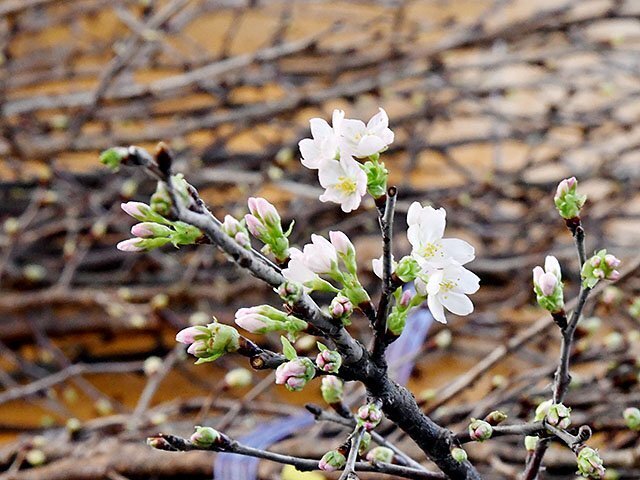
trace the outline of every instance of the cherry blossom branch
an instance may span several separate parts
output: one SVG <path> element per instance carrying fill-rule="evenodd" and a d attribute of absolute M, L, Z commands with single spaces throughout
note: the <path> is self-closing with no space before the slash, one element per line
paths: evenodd
<path fill-rule="evenodd" d="M 224 435 L 220 434 L 220 442 L 207 446 L 199 446 L 187 439 L 173 435 L 159 434 L 148 439 L 148 443 L 156 449 L 168 451 L 183 451 L 202 450 L 233 453 L 274 461 L 278 463 L 293 465 L 299 470 L 304 471 L 318 470 L 318 460 L 297 457 L 263 450 L 247 446 L 231 439 Z M 383 474 L 399 476 L 405 478 L 420 480 L 443 480 L 447 478 L 444 474 L 440 473 L 419 470 L 408 467 L 377 462 L 373 464 L 366 462 L 354 462 L 354 469 L 361 472 L 373 472 Z"/>
<path fill-rule="evenodd" d="M 374 344 L 372 354 L 373 361 L 381 361 L 384 357 L 384 353 L 387 343 L 385 336 L 387 328 L 387 319 L 389 311 L 391 295 L 393 294 L 394 287 L 392 279 L 393 266 L 392 265 L 392 257 L 393 223 L 397 193 L 397 188 L 392 186 L 388 188 L 383 209 L 379 209 L 379 221 L 382 235 L 383 247 L 382 265 L 383 269 L 382 288 L 381 296 L 374 325 Z"/>

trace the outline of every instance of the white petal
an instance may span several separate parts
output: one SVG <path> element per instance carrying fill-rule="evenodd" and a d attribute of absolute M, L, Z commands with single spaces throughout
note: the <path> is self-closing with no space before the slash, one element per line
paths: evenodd
<path fill-rule="evenodd" d="M 334 160 L 330 160 L 325 162 L 319 170 L 319 182 L 323 188 L 327 188 L 332 185 L 337 184 L 339 177 L 344 176 L 344 171 L 339 161 Z"/>
<path fill-rule="evenodd" d="M 359 142 L 356 149 L 357 153 L 359 157 L 367 157 L 376 153 L 382 150 L 386 145 L 378 136 L 372 135 L 365 135 Z"/>
<path fill-rule="evenodd" d="M 340 134 L 342 126 L 342 122 L 345 116 L 345 112 L 342 110 L 335 109 L 333 112 L 332 117 L 332 124 L 334 132 L 336 135 Z"/>
<path fill-rule="evenodd" d="M 361 196 L 356 193 L 348 196 L 345 200 L 341 202 L 341 208 L 345 213 L 349 213 L 354 210 L 358 208 L 361 202 Z"/>
<path fill-rule="evenodd" d="M 427 285 L 424 280 L 420 277 L 417 277 L 415 281 L 414 280 L 414 285 L 416 289 L 416 291 L 419 295 L 423 296 L 427 295 Z"/>
<path fill-rule="evenodd" d="M 385 144 L 386 145 L 393 143 L 395 137 L 394 132 L 387 128 L 382 132 L 377 135 Z"/>
<path fill-rule="evenodd" d="M 446 309 L 457 315 L 464 316 L 470 314 L 474 308 L 472 302 L 466 295 L 451 291 L 444 294 L 440 294 L 439 296 L 442 303 Z"/>
<path fill-rule="evenodd" d="M 314 139 L 322 139 L 327 136 L 333 135 L 333 129 L 329 125 L 324 119 L 316 118 L 312 118 L 310 121 L 310 128 Z"/>
<path fill-rule="evenodd" d="M 458 291 L 460 291 L 466 294 L 470 294 L 474 293 L 478 291 L 479 287 L 480 278 L 475 274 L 467 269 L 463 267 L 459 267 L 459 269 L 456 273 L 456 277 L 454 279 L 458 285 L 456 289 Z"/>
<path fill-rule="evenodd" d="M 301 163 L 307 168 L 311 169 L 315 169 L 319 168 L 320 163 L 321 159 L 321 153 L 315 141 L 307 138 L 300 141 L 298 145 L 301 153 L 302 158 Z"/>
<path fill-rule="evenodd" d="M 439 301 L 436 295 L 428 295 L 427 302 L 429 309 L 435 320 L 441 323 L 445 324 L 447 323 L 446 318 L 444 313 L 444 309 L 442 305 Z"/>
<path fill-rule="evenodd" d="M 407 224 L 410 226 L 419 223 L 420 214 L 422 210 L 422 207 L 419 202 L 416 201 L 411 204 L 408 210 L 407 215 Z"/>
<path fill-rule="evenodd" d="M 388 126 L 389 122 L 389 118 L 384 109 L 379 108 L 379 112 L 371 118 L 367 124 L 367 130 L 372 133 L 378 134 L 383 132 Z"/>
<path fill-rule="evenodd" d="M 440 291 L 440 283 L 443 281 L 444 273 L 442 270 L 436 270 L 429 276 L 429 280 L 427 284 L 427 293 L 430 295 L 434 295 Z"/>
<path fill-rule="evenodd" d="M 341 128 L 340 135 L 348 139 L 352 140 L 365 134 L 366 132 L 366 128 L 363 122 L 359 120 L 349 119 L 344 119 L 341 123 Z"/>
<path fill-rule="evenodd" d="M 420 214 L 420 224 L 424 226 L 430 233 L 432 239 L 441 239 L 444 233 L 446 222 L 446 212 L 443 208 L 435 209 L 429 206 L 424 208 Z"/>
<path fill-rule="evenodd" d="M 475 252 L 474 247 L 467 242 L 460 239 L 453 238 L 449 239 L 444 239 L 441 241 L 445 255 L 452 258 L 463 265 L 471 261 L 475 258 Z"/>

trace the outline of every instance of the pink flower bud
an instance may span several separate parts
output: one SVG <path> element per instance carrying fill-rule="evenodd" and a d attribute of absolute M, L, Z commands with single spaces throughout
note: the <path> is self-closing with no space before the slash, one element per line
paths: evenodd
<path fill-rule="evenodd" d="M 350 251 L 354 251 L 354 247 L 352 243 L 347 236 L 347 235 L 340 231 L 330 231 L 329 236 L 332 244 L 338 253 L 342 255 L 347 255 Z"/>
<path fill-rule="evenodd" d="M 148 224 L 144 223 L 140 223 L 132 226 L 131 232 L 134 236 L 142 238 L 153 237 L 155 233 L 149 228 Z"/>
<path fill-rule="evenodd" d="M 491 438 L 493 431 L 492 426 L 488 422 L 481 420 L 473 419 L 469 426 L 469 435 L 472 440 L 481 442 L 490 438 Z"/>
<path fill-rule="evenodd" d="M 275 207 L 265 199 L 260 197 L 250 197 L 248 200 L 249 209 L 252 214 L 265 222 L 272 225 L 280 222 L 280 217 Z"/>
<path fill-rule="evenodd" d="M 621 275 L 619 271 L 618 270 L 614 270 L 609 274 L 608 279 L 612 281 L 618 281 Z"/>
<path fill-rule="evenodd" d="M 533 281 L 535 285 L 539 285 L 539 280 L 541 276 L 545 273 L 542 267 L 538 266 L 535 266 L 533 270 Z"/>
<path fill-rule="evenodd" d="M 351 315 L 353 311 L 353 305 L 349 299 L 341 295 L 337 295 L 332 301 L 330 305 L 330 309 L 331 315 L 335 318 L 340 318 Z"/>
<path fill-rule="evenodd" d="M 145 212 L 149 211 L 149 206 L 141 202 L 129 201 L 131 202 L 122 203 L 121 206 L 122 210 L 129 215 L 141 221 L 145 216 Z"/>
<path fill-rule="evenodd" d="M 118 250 L 126 252 L 141 252 L 146 250 L 142 247 L 138 245 L 142 242 L 139 238 L 132 238 L 119 242 L 116 246 Z"/>
<path fill-rule="evenodd" d="M 600 268 L 596 268 L 593 270 L 593 274 L 596 278 L 603 279 L 605 278 L 605 271 Z"/>
<path fill-rule="evenodd" d="M 590 259 L 590 263 L 592 267 L 599 267 L 601 263 L 601 259 L 599 256 L 595 256 Z"/>
<path fill-rule="evenodd" d="M 235 323 L 242 328 L 252 333 L 263 333 L 267 327 L 269 322 L 269 318 L 256 312 L 255 310 L 248 308 L 241 308 L 236 312 L 235 319 Z"/>
<path fill-rule="evenodd" d="M 238 232 L 234 237 L 235 241 L 241 246 L 246 248 L 250 246 L 250 240 L 248 236 L 245 232 Z"/>
<path fill-rule="evenodd" d="M 289 391 L 299 391 L 315 376 L 315 368 L 312 362 L 306 358 L 298 358 L 282 364 L 276 369 L 275 378 L 276 376 L 276 384 L 285 385 Z"/>
<path fill-rule="evenodd" d="M 400 297 L 399 305 L 404 308 L 408 307 L 414 295 L 410 290 L 405 290 L 402 294 L 401 299 Z"/>
<path fill-rule="evenodd" d="M 606 254 L 604 258 L 606 265 L 610 268 L 614 268 L 618 267 L 621 263 L 621 262 L 618 258 L 611 254 Z"/>
<path fill-rule="evenodd" d="M 200 358 L 202 356 L 206 355 L 207 351 L 207 343 L 203 340 L 197 340 L 191 344 L 187 350 L 188 353 L 195 356 Z"/>
<path fill-rule="evenodd" d="M 553 294 L 558 284 L 558 279 L 554 274 L 550 273 L 545 273 L 540 276 L 538 284 L 541 290 L 543 295 L 548 296 Z"/>
<path fill-rule="evenodd" d="M 337 351 L 325 350 L 319 353 L 316 358 L 316 364 L 318 368 L 326 372 L 337 373 L 342 363 L 342 357 Z"/>
<path fill-rule="evenodd" d="M 176 335 L 176 341 L 180 343 L 187 344 L 191 344 L 195 342 L 197 336 L 203 335 L 203 331 L 196 327 L 188 327 L 179 331 Z"/>
<path fill-rule="evenodd" d="M 378 406 L 374 404 L 368 404 L 360 407 L 357 412 L 356 417 L 357 422 L 365 428 L 365 430 L 369 431 L 375 428 L 379 424 L 382 419 L 382 412 Z"/>
<path fill-rule="evenodd" d="M 254 237 L 259 238 L 266 232 L 266 227 L 258 218 L 250 214 L 246 214 L 245 219 L 246 223 L 249 230 Z"/>
<path fill-rule="evenodd" d="M 566 194 L 577 184 L 577 179 L 574 177 L 562 180 L 558 185 L 556 193 L 556 198 L 559 198 Z"/>
<path fill-rule="evenodd" d="M 318 464 L 318 468 L 323 471 L 332 472 L 343 468 L 346 463 L 346 457 L 341 453 L 336 450 L 333 450 L 326 453 L 321 459 Z"/>

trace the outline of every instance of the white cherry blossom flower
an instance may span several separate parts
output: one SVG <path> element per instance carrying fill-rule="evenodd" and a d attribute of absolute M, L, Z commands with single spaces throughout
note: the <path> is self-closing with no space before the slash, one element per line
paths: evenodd
<path fill-rule="evenodd" d="M 382 151 L 390 144 L 394 141 L 394 133 L 388 128 L 389 120 L 385 111 L 381 107 L 378 113 L 372 117 L 366 125 L 361 120 L 345 119 L 341 122 L 340 135 L 340 150 L 359 158 L 364 158 Z"/>
<path fill-rule="evenodd" d="M 339 158 L 339 148 L 338 137 L 342 121 L 344 117 L 344 111 L 340 110 L 334 110 L 332 120 L 333 127 L 328 124 L 324 119 L 318 118 L 314 118 L 310 120 L 311 133 L 313 138 L 305 138 L 299 142 L 299 147 L 302 157 L 301 163 L 307 168 L 312 169 L 318 169 L 322 167 L 325 162 Z"/>
<path fill-rule="evenodd" d="M 472 272 L 457 264 L 451 263 L 443 268 L 431 271 L 428 275 L 423 274 L 416 279 L 415 283 L 416 291 L 421 295 L 427 295 L 427 304 L 434 318 L 441 323 L 446 323 L 444 308 L 453 313 L 462 316 L 470 314 L 474 307 L 467 295 L 475 293 L 479 288 L 479 277 Z"/>
<path fill-rule="evenodd" d="M 285 278 L 290 281 L 302 284 L 307 292 L 311 290 L 311 286 L 315 281 L 319 279 L 318 275 L 308 268 L 303 260 L 304 256 L 303 252 L 293 246 L 289 251 L 290 259 L 287 268 L 283 269 L 282 273 Z"/>
<path fill-rule="evenodd" d="M 319 170 L 319 180 L 321 185 L 326 191 L 318 198 L 323 202 L 329 201 L 340 204 L 342 210 L 346 213 L 350 212 L 358 208 L 361 202 L 361 198 L 366 194 L 367 188 L 367 176 L 361 167 L 359 163 L 349 156 L 341 156 L 340 160 L 327 160 Z"/>
<path fill-rule="evenodd" d="M 407 217 L 408 228 L 407 237 L 412 246 L 412 255 L 424 269 L 441 267 L 453 261 L 461 265 L 468 263 L 475 258 L 475 249 L 464 240 L 452 238 L 443 238 L 446 222 L 446 213 L 443 208 L 435 209 L 429 206 L 422 207 L 418 202 L 414 202 L 409 209 Z"/>

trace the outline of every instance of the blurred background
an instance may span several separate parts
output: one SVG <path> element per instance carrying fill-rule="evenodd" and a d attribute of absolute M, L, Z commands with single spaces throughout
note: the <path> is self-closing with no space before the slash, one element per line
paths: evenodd
<path fill-rule="evenodd" d="M 150 148 L 165 140 L 178 155 L 177 165 L 218 216 L 245 214 L 248 195 L 265 196 L 277 205 L 286 221 L 297 220 L 291 242 L 302 246 L 312 234 L 338 227 L 354 239 L 369 292 L 380 292 L 369 261 L 382 253 L 374 205 L 368 202 L 350 216 L 316 199 L 321 192 L 314 173 L 300 167 L 297 142 L 308 135 L 309 117 L 329 118 L 334 107 L 346 110 L 347 117 L 369 119 L 381 105 L 388 113 L 397 138 L 383 158 L 399 191 L 396 232 L 402 231 L 407 206 L 415 200 L 448 209 L 448 236 L 464 237 L 476 247 L 477 259 L 469 267 L 483 279 L 473 315 L 432 326 L 427 310 L 414 315 L 411 334 L 392 353 L 398 381 L 406 381 L 435 419 L 456 431 L 464 429 L 469 419 L 500 407 L 515 421 L 531 419 L 533 408 L 547 395 L 558 353 L 557 330 L 536 307 L 530 282 L 531 268 L 553 252 L 562 262 L 570 294 L 578 291 L 577 259 L 570 235 L 552 207 L 556 182 L 574 174 L 590 198 L 584 220 L 588 252 L 605 247 L 626 261 L 617 287 L 598 290 L 589 304 L 573 360 L 577 372 L 567 401 L 574 409 L 574 423 L 590 423 L 607 466 L 622 478 L 640 478 L 638 434 L 623 428 L 621 410 L 639 404 L 640 282 L 637 275 L 640 217 L 640 0 L 395 0 L 363 1 L 298 0 L 270 1 L 217 0 L 3 0 L 0 9 L 0 479 L 171 479 L 323 479 L 272 464 L 201 452 L 175 454 L 150 451 L 143 438 L 158 431 L 188 435 L 194 424 L 208 424 L 260 446 L 316 458 L 343 442 L 347 433 L 336 426 L 315 424 L 302 405 L 321 400 L 314 387 L 295 395 L 274 387 L 271 375 L 253 371 L 251 385 L 232 389 L 224 372 L 248 365 L 235 356 L 195 368 L 173 339 L 178 328 L 217 319 L 231 324 L 236 308 L 267 302 L 278 305 L 274 294 L 230 264 L 210 245 L 132 254 L 117 251 L 114 244 L 128 237 L 132 221 L 118 206 L 125 200 L 146 201 L 156 186 L 136 170 L 112 173 L 98 162 L 99 151 L 112 146 L 134 144 Z M 487 478 L 517 478 L 526 455 L 520 439 L 506 437 L 466 449 Z M 546 479 L 575 477 L 574 454 L 558 446 L 548 453 Z M 381 431 L 428 465 L 413 445 L 387 424 Z M 370 331 L 364 321 L 354 322 L 353 333 L 367 340 Z M 397 235 L 396 258 L 409 252 L 405 237 Z M 353 387 L 349 397 L 356 406 L 363 392 Z M 313 339 L 301 339 L 299 349 L 314 348 Z M 277 336 L 259 341 L 277 344 Z"/>

